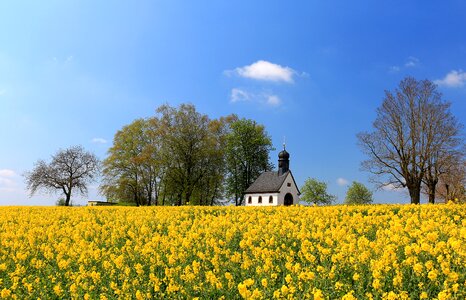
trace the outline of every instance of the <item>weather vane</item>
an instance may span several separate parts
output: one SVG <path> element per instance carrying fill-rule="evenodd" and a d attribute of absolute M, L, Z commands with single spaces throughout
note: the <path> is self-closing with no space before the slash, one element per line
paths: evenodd
<path fill-rule="evenodd" d="M 285 151 L 286 145 L 286 138 L 284 135 L 283 140 L 283 148 Z"/>

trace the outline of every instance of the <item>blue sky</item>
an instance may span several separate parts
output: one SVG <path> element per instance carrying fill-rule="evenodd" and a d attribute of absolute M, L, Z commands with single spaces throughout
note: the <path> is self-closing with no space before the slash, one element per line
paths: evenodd
<path fill-rule="evenodd" d="M 271 154 L 274 162 L 285 135 L 291 158 L 291 167 L 299 186 L 310 176 L 328 182 L 330 191 L 343 201 L 348 184 L 355 179 L 375 189 L 368 181 L 369 174 L 360 171 L 360 163 L 364 158 L 356 143 L 356 133 L 370 129 L 386 89 L 394 89 L 405 76 L 435 80 L 445 98 L 453 103 L 452 110 L 462 124 L 466 123 L 466 61 L 466 1 L 162 1 L 4 1 L 0 6 L 0 205 L 53 205 L 59 196 L 42 194 L 29 198 L 21 175 L 32 168 L 36 159 L 47 159 L 60 148 L 80 144 L 104 158 L 116 131 L 136 118 L 151 116 L 160 104 L 177 105 L 184 102 L 193 103 L 199 111 L 215 118 L 233 113 L 265 124 L 277 150 Z M 377 191 L 375 197 L 377 203 L 407 203 L 407 195 L 399 191 Z M 100 199 L 93 184 L 88 198 Z"/>

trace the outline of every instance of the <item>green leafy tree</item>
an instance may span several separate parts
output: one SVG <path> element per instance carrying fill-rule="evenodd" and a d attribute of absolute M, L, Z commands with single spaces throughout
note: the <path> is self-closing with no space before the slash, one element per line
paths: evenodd
<path fill-rule="evenodd" d="M 314 178 L 307 178 L 304 184 L 301 188 L 301 194 L 300 199 L 310 204 L 312 203 L 316 205 L 320 204 L 327 205 L 331 204 L 336 198 L 336 196 L 332 195 L 327 192 L 327 183 L 318 180 Z"/>
<path fill-rule="evenodd" d="M 347 204 L 369 204 L 373 202 L 372 196 L 372 192 L 366 187 L 361 183 L 354 181 L 353 181 L 351 185 L 348 189 L 344 203 Z"/>
<path fill-rule="evenodd" d="M 113 145 L 109 150 L 109 154 L 103 163 L 103 183 L 101 186 L 101 192 L 109 199 L 120 202 L 132 202 L 138 205 L 157 205 L 160 191 L 160 186 L 165 170 L 162 164 L 157 163 L 160 158 L 161 143 L 157 132 L 159 128 L 158 120 L 154 118 L 147 119 L 137 119 L 117 132 L 114 138 Z"/>
<path fill-rule="evenodd" d="M 228 196 L 234 199 L 236 206 L 244 204 L 244 192 L 258 177 L 262 172 L 271 170 L 273 167 L 269 160 L 269 152 L 273 150 L 271 138 L 266 131 L 264 126 L 258 124 L 254 121 L 249 119 L 239 119 L 234 115 L 227 120 L 229 124 L 229 131 L 226 136 L 226 146 L 225 151 L 227 175 L 226 182 L 226 191 Z"/>

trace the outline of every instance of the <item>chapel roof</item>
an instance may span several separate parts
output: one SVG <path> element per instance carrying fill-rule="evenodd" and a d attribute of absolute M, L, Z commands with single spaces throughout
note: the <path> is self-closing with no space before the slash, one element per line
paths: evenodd
<path fill-rule="evenodd" d="M 280 175 L 275 171 L 270 171 L 266 172 L 263 172 L 245 192 L 246 193 L 267 193 L 278 192 L 290 171 L 288 171 Z"/>

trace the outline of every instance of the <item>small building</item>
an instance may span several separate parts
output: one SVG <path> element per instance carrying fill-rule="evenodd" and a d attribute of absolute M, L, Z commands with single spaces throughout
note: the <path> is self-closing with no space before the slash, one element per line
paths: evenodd
<path fill-rule="evenodd" d="M 87 206 L 110 206 L 115 205 L 118 203 L 109 202 L 105 201 L 93 200 L 89 200 L 87 204 Z"/>
<path fill-rule="evenodd" d="M 300 192 L 290 169 L 289 168 L 289 154 L 285 149 L 285 144 L 283 150 L 279 154 L 278 167 L 278 171 L 264 172 L 257 178 L 245 192 L 245 206 L 274 206 L 283 205 L 287 206 L 299 203 L 299 198 Z"/>

